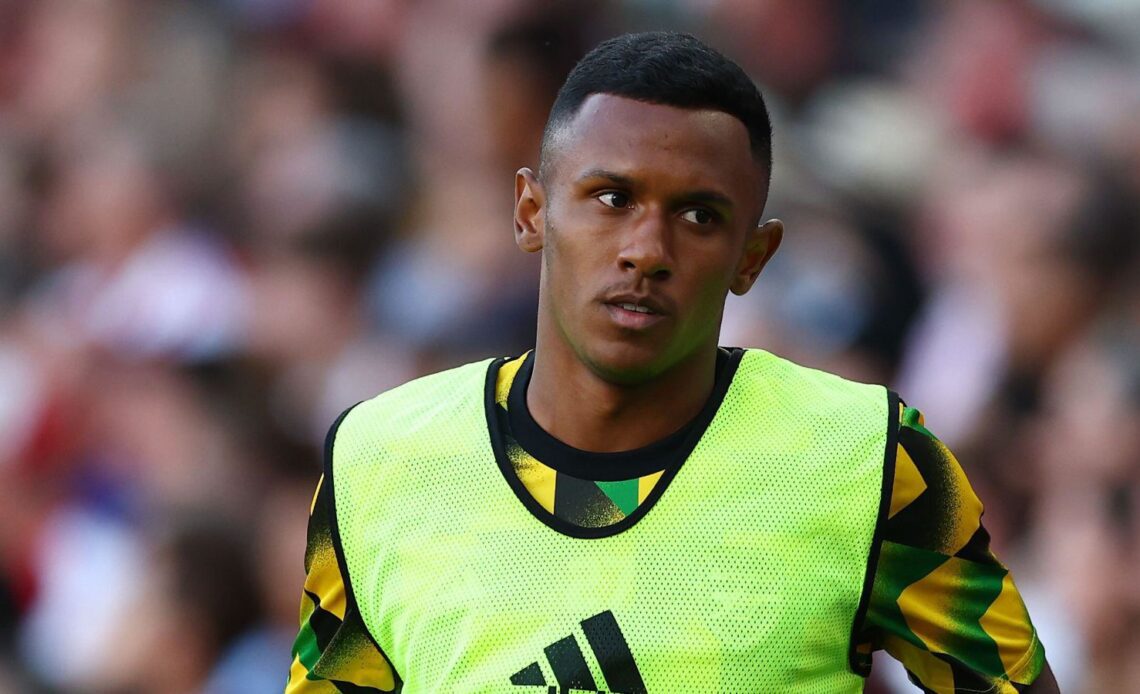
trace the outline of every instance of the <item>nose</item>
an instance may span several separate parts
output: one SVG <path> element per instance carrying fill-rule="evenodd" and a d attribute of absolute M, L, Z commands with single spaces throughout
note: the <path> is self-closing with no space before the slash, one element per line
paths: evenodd
<path fill-rule="evenodd" d="M 623 271 L 632 271 L 651 279 L 666 279 L 672 275 L 674 265 L 668 221 L 662 216 L 648 211 L 631 225 L 624 236 L 618 256 L 618 263 Z"/>

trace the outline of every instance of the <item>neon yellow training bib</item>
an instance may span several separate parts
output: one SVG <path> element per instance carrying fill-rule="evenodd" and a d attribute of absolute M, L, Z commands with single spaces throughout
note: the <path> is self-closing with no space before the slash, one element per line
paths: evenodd
<path fill-rule="evenodd" d="M 801 367 L 762 351 L 746 351 L 718 410 L 693 451 L 646 515 L 618 534 L 588 539 L 564 534 L 539 521 L 521 502 L 496 462 L 493 406 L 497 362 L 480 362 L 418 379 L 355 407 L 336 431 L 326 482 L 332 484 L 345 579 L 369 630 L 404 682 L 403 692 L 623 692 L 861 692 L 864 681 L 849 669 L 849 645 L 868 570 L 868 557 L 883 497 L 884 469 L 893 414 L 886 390 Z"/>

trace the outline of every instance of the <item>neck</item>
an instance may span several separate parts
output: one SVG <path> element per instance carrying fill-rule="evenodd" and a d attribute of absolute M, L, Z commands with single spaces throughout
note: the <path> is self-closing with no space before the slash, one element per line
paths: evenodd
<path fill-rule="evenodd" d="M 679 363 L 664 373 L 644 383 L 633 385 L 611 383 L 598 374 L 562 344 L 552 348 L 540 339 L 536 345 L 532 375 L 527 392 L 527 406 L 536 423 L 554 437 L 573 447 L 592 452 L 612 452 L 636 449 L 661 439 L 678 430 L 696 416 L 710 397 L 715 382 L 716 348 L 712 346 Z"/>

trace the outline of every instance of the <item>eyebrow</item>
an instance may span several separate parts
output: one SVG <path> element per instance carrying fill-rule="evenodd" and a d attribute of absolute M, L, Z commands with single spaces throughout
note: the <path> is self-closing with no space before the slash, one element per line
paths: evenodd
<path fill-rule="evenodd" d="M 730 210 L 734 207 L 732 200 L 724 194 L 710 190 L 697 190 L 685 194 L 683 198 L 687 201 L 701 202 L 713 206 L 719 206 Z"/>
<path fill-rule="evenodd" d="M 734 206 L 732 199 L 717 190 L 700 190 L 688 191 L 676 197 L 686 202 L 697 202 L 732 210 Z M 625 175 L 604 169 L 596 168 L 587 171 L 578 177 L 579 182 L 594 179 L 602 179 L 621 186 L 632 187 L 636 184 L 634 179 Z"/>
<path fill-rule="evenodd" d="M 577 178 L 580 181 L 585 181 L 591 179 L 604 179 L 620 185 L 631 186 L 634 184 L 634 180 L 627 176 L 614 172 L 603 169 L 594 168 L 587 171 Z"/>

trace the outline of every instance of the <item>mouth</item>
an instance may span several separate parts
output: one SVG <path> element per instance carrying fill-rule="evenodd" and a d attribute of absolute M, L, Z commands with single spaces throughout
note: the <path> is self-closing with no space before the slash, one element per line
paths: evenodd
<path fill-rule="evenodd" d="M 638 304 L 629 302 L 620 302 L 614 305 L 625 310 L 630 311 L 647 314 L 654 314 L 655 312 L 647 306 L 642 306 Z"/>
<path fill-rule="evenodd" d="M 666 312 L 658 302 L 648 297 L 618 296 L 602 301 L 612 320 L 620 327 L 633 330 L 645 329 L 659 322 L 665 318 Z"/>

